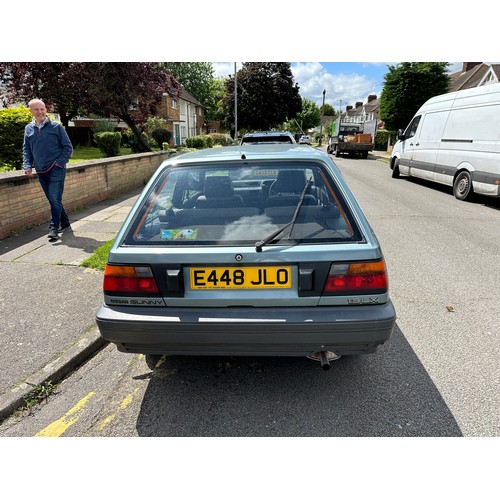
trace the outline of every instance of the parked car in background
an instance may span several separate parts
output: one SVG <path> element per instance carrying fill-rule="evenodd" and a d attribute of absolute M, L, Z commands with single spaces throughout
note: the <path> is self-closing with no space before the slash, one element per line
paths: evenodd
<path fill-rule="evenodd" d="M 109 254 L 103 282 L 104 302 L 97 312 L 96 319 L 101 335 L 124 352 L 152 355 L 305 356 L 320 360 L 324 368 L 329 367 L 329 361 L 343 355 L 372 353 L 391 336 L 396 316 L 388 291 L 388 273 L 379 243 L 355 198 L 330 156 L 321 151 L 290 144 L 255 147 L 250 145 L 208 149 L 181 155 L 164 161 L 142 192 L 115 239 Z"/>
<path fill-rule="evenodd" d="M 311 137 L 308 135 L 302 135 L 299 140 L 299 144 L 306 144 L 311 145 Z"/>
<path fill-rule="evenodd" d="M 254 144 L 292 144 L 296 142 L 292 134 L 288 132 L 280 131 L 265 131 L 259 132 L 248 133 L 244 135 L 240 142 L 241 145 Z"/>

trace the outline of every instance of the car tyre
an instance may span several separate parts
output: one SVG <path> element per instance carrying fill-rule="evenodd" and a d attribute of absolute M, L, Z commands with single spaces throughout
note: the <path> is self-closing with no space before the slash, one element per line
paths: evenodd
<path fill-rule="evenodd" d="M 399 160 L 397 159 L 395 159 L 393 163 L 392 174 L 392 178 L 399 178 L 400 176 L 399 164 Z"/>
<path fill-rule="evenodd" d="M 464 201 L 471 201 L 474 196 L 474 194 L 471 175 L 468 171 L 464 170 L 457 175 L 454 181 L 453 186 L 453 193 L 455 197 L 459 200 Z"/>

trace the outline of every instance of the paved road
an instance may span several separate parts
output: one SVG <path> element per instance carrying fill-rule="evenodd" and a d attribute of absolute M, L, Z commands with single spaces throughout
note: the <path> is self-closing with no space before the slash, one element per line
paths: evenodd
<path fill-rule="evenodd" d="M 500 326 L 498 322 L 499 312 L 500 281 L 498 277 L 498 263 L 500 259 L 500 204 L 490 199 L 482 199 L 475 203 L 460 202 L 453 197 L 449 188 L 403 179 L 391 179 L 389 165 L 379 162 L 336 160 L 368 216 L 381 243 L 389 266 L 391 295 L 398 314 L 398 325 L 414 353 L 422 363 L 458 424 L 463 434 L 469 436 L 500 436 Z"/>
<path fill-rule="evenodd" d="M 465 203 L 455 200 L 448 190 L 402 179 L 391 179 L 388 165 L 382 161 L 338 159 L 337 163 L 356 194 L 380 240 L 389 268 L 391 293 L 398 315 L 397 327 L 391 340 L 375 354 L 356 358 L 340 358 L 327 373 L 307 359 L 233 358 L 167 358 L 154 370 L 148 369 L 143 356 L 118 353 L 113 346 L 107 347 L 58 387 L 57 393 L 28 417 L 7 420 L 0 427 L 0 436 L 62 435 L 67 436 L 345 436 L 500 436 L 498 295 L 500 291 L 497 269 L 500 255 L 500 213 L 498 204 Z"/>

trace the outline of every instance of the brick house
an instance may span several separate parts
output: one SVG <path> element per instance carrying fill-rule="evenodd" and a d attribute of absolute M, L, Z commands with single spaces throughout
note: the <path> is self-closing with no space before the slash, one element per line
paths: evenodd
<path fill-rule="evenodd" d="M 164 92 L 161 104 L 157 112 L 157 117 L 167 120 L 167 128 L 171 133 L 170 146 L 178 146 L 182 144 L 186 138 L 196 136 L 208 131 L 205 123 L 203 107 L 201 103 L 182 87 L 177 97 L 173 97 Z"/>
<path fill-rule="evenodd" d="M 380 101 L 376 95 L 369 95 L 365 104 L 361 102 L 356 102 L 355 106 L 347 106 L 345 111 L 342 115 L 342 122 L 357 123 L 363 123 L 374 120 L 378 120 Z"/>
<path fill-rule="evenodd" d="M 169 146 L 174 147 L 183 144 L 186 138 L 195 136 L 210 131 L 219 131 L 219 127 L 218 122 L 205 123 L 204 109 L 201 103 L 182 87 L 181 88 L 178 96 L 173 97 L 166 93 L 163 94 L 161 103 L 158 108 L 156 116 L 166 120 L 166 128 L 170 131 L 171 135 L 169 142 Z M 91 130 L 98 121 L 110 121 L 114 123 L 116 129 L 123 129 L 127 128 L 126 124 L 118 119 L 109 119 L 82 117 L 78 117 L 71 121 L 68 128 L 68 133 L 71 139 L 74 144 L 92 145 Z"/>

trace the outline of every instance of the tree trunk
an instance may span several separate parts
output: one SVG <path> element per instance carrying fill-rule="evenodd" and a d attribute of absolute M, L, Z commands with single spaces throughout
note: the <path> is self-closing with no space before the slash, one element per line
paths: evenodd
<path fill-rule="evenodd" d="M 143 146 L 145 150 L 145 151 L 150 152 L 152 151 L 151 147 L 150 147 L 148 142 L 143 137 L 141 132 L 138 128 L 134 121 L 130 116 L 126 115 L 125 116 L 121 115 L 118 117 L 120 118 L 127 124 L 138 140 Z"/>

